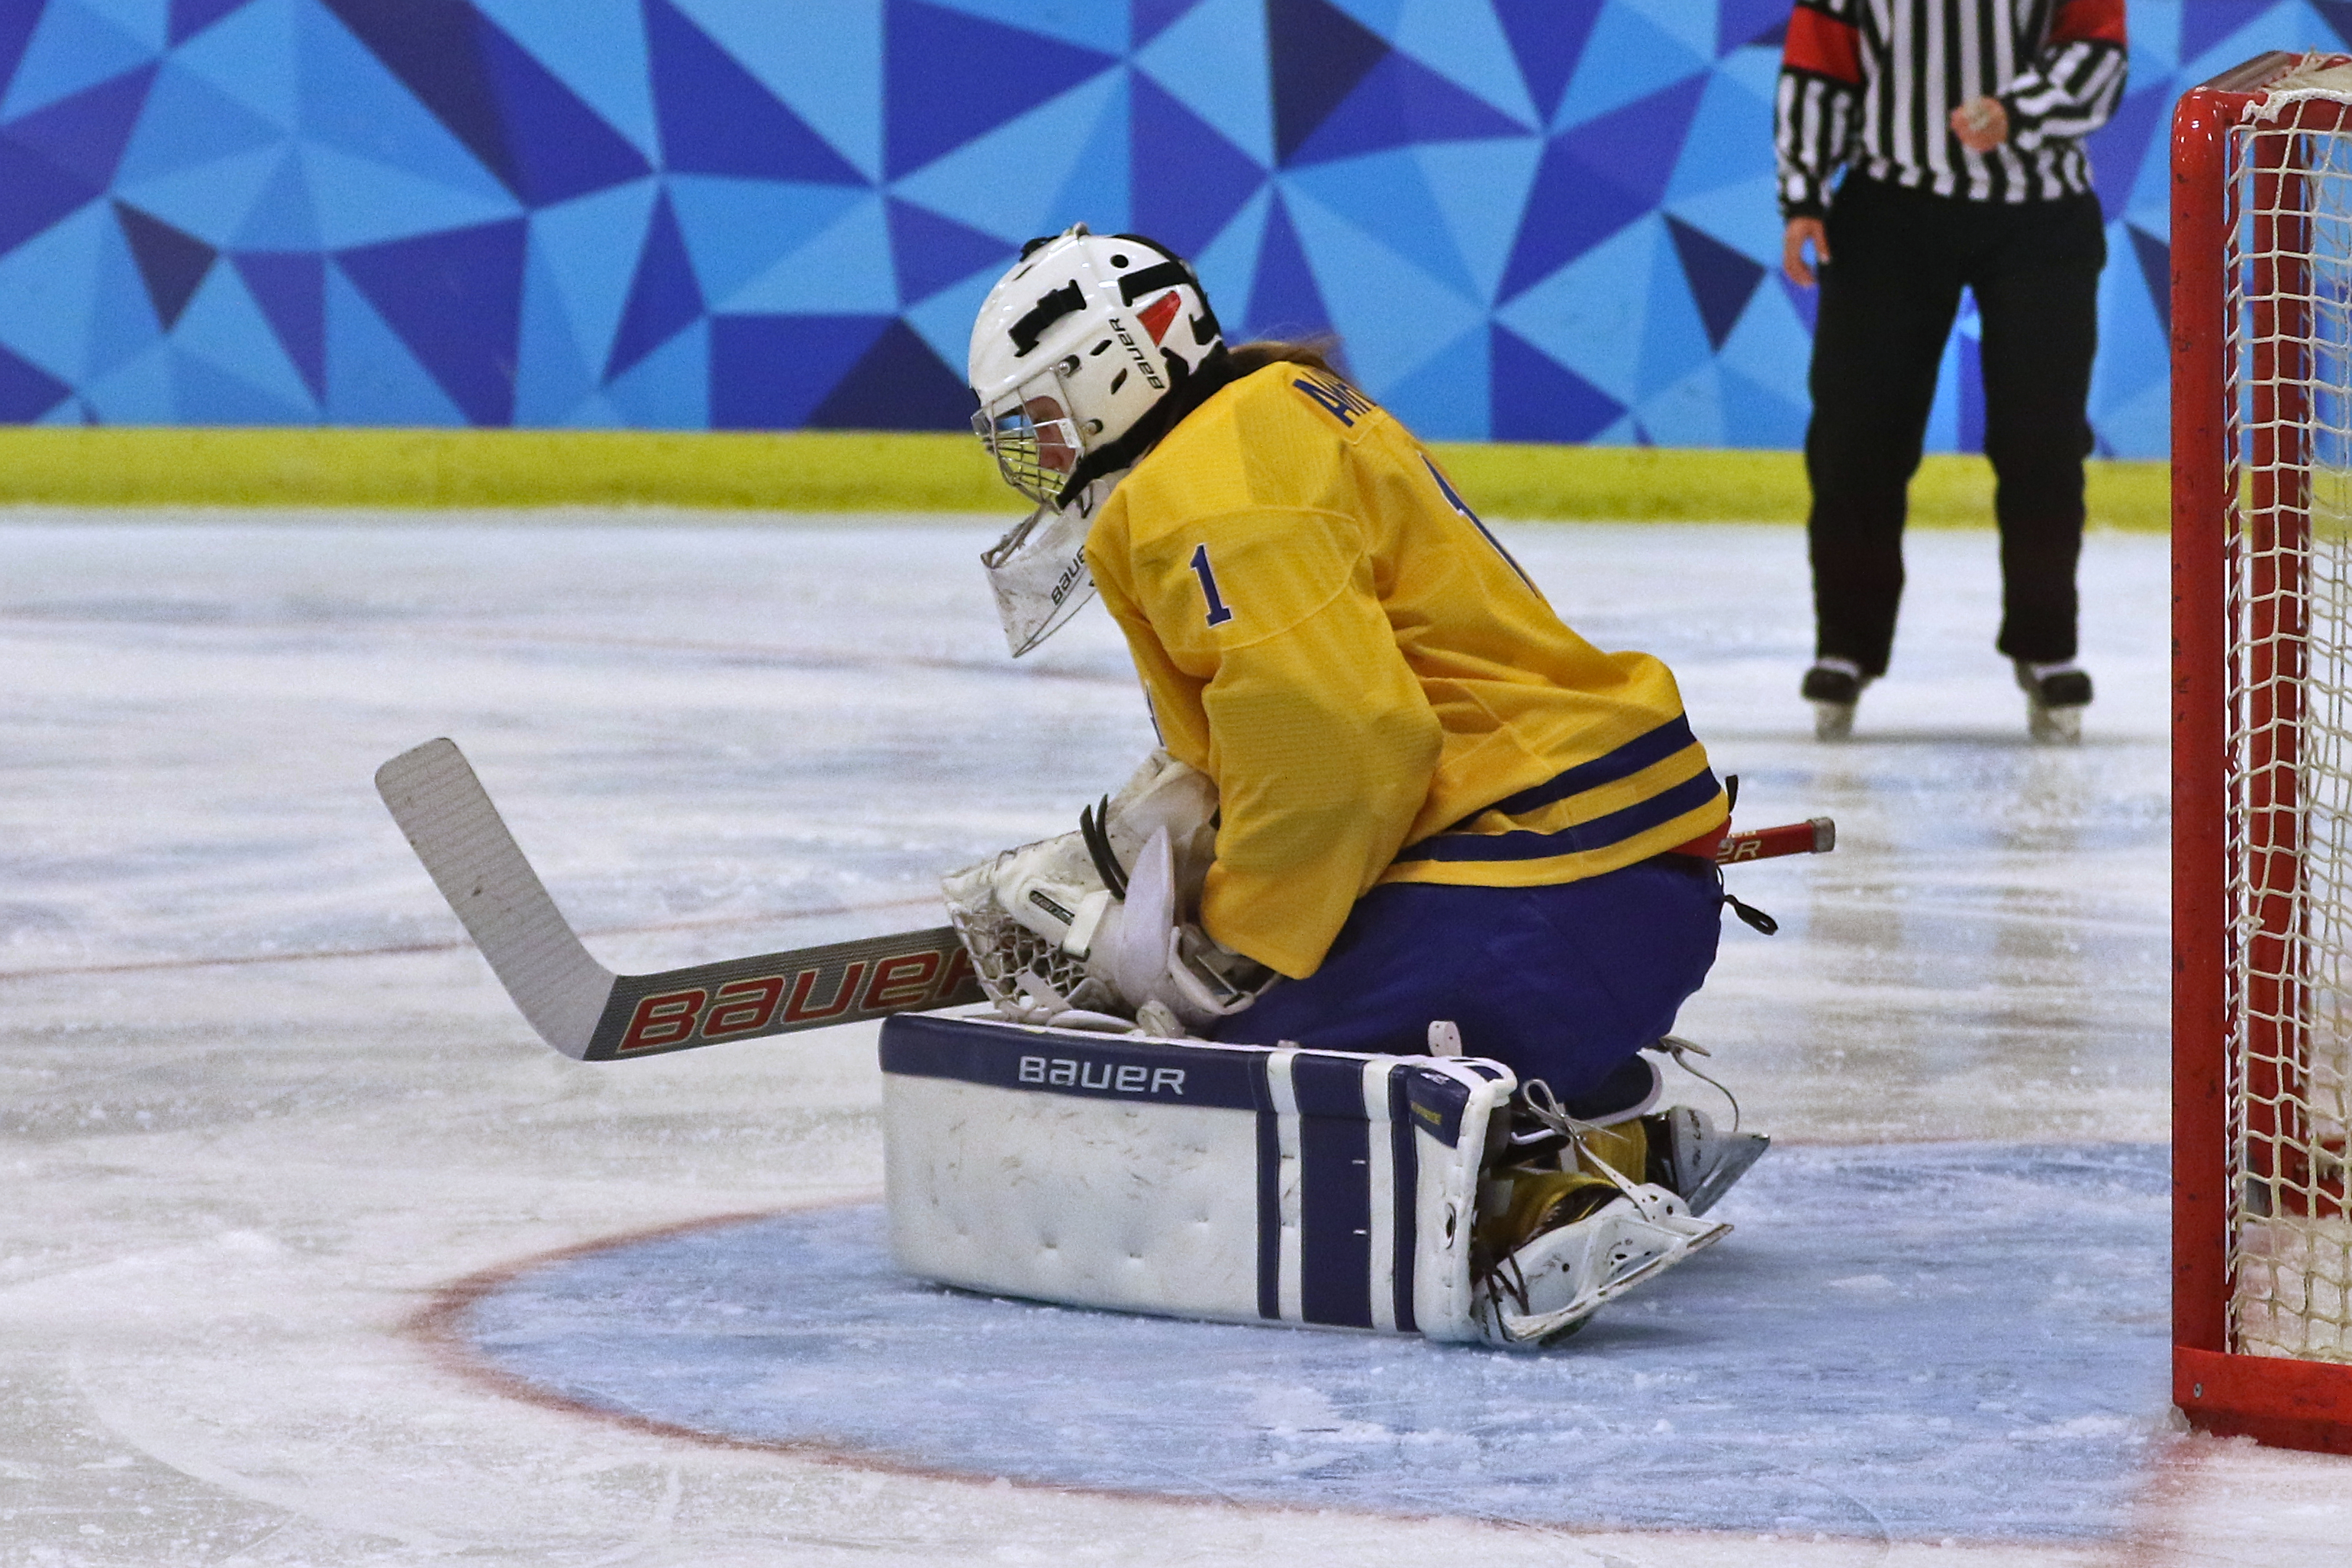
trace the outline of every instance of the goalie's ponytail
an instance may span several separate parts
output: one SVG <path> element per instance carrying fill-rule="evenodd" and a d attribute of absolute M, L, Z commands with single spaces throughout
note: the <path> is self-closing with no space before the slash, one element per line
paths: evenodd
<path fill-rule="evenodd" d="M 1278 362 L 1294 363 L 1344 379 L 1344 374 L 1330 361 L 1342 351 L 1339 340 L 1335 334 L 1325 333 L 1297 340 L 1259 340 L 1227 349 L 1236 372 L 1244 376 Z"/>

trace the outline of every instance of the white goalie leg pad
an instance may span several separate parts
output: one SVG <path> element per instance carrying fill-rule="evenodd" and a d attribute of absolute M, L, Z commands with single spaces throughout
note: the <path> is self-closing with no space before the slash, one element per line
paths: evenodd
<path fill-rule="evenodd" d="M 885 1156 L 893 1253 L 908 1273 L 964 1288 L 1134 1312 L 1397 1333 L 1531 1351 L 1571 1333 L 1601 1308 L 1723 1238 L 1731 1227 L 1698 1218 L 1675 1191 L 1614 1175 L 1607 1203 L 1580 1219 L 1532 1237 L 1498 1261 L 1473 1260 L 1482 1189 L 1507 1142 L 1516 1081 L 1502 1064 L 1456 1054 L 1399 1057 L 1208 1042 L 906 1013 L 882 1028 Z"/>
<path fill-rule="evenodd" d="M 1502 1065 L 1474 1058 L 1397 1057 L 1171 1040 L 905 1012 L 887 1019 L 881 1033 L 885 1163 L 893 1254 L 908 1273 L 964 1288 L 1122 1311 L 1246 1322 L 1403 1333 L 1457 1342 L 1481 1339 L 1470 1253 L 1490 1128 L 1504 1115 L 1516 1082 Z"/>
<path fill-rule="evenodd" d="M 1729 1225 L 1696 1218 L 1676 1194 L 1646 1183 L 1619 1196 L 1587 1218 L 1537 1236 L 1500 1262 L 1486 1281 L 1478 1305 L 1478 1322 L 1488 1343 L 1532 1351 L 1575 1331 L 1606 1303 L 1649 1281 L 1729 1233 Z"/>

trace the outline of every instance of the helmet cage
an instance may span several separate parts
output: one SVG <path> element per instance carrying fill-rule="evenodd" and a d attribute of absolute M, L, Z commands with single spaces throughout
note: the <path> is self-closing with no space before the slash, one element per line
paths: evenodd
<path fill-rule="evenodd" d="M 971 418 L 972 429 L 993 457 L 1005 482 L 1030 500 L 1043 506 L 1053 506 L 1087 445 L 1077 422 L 1067 412 L 1071 402 L 1057 363 L 1053 364 L 976 412 Z M 1058 416 L 1038 419 L 1038 405 L 1048 403 L 1061 412 Z M 1049 461 L 1058 453 L 1060 463 Z"/>

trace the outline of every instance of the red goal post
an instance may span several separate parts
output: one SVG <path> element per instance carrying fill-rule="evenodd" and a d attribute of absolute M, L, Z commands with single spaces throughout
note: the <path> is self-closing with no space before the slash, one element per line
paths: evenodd
<path fill-rule="evenodd" d="M 2347 1195 L 2347 1073 L 2352 1073 L 2352 61 L 2273 53 L 2186 93 L 2173 120 L 2171 275 L 2174 648 L 2174 1401 L 2196 1427 L 2284 1446 L 2352 1454 L 2352 1207 Z"/>

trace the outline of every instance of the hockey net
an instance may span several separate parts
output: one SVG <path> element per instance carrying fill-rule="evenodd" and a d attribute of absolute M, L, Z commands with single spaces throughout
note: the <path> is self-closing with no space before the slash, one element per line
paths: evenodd
<path fill-rule="evenodd" d="M 2352 776 L 2345 751 L 2352 726 L 2352 68 L 2320 67 L 2290 74 L 2230 140 L 2231 179 L 2242 215 L 2231 228 L 2227 275 L 2234 286 L 2225 354 L 2240 422 L 2237 496 L 2227 518 L 2231 705 L 2228 816 L 2233 943 L 2229 1082 L 2233 1124 L 2231 1187 L 2236 1198 L 2232 1348 L 2250 1354 L 2352 1362 L 2352 1219 L 2345 1206 L 2348 982 L 2352 982 Z"/>
<path fill-rule="evenodd" d="M 2347 1198 L 2347 1124 L 2352 1121 L 2352 61 L 2274 55 L 2191 92 L 2176 117 L 2174 265 L 2176 1049 L 2178 1143 L 2176 1343 L 2228 1357 L 2313 1364 L 2305 1382 L 2327 1393 L 2317 1408 L 2281 1395 L 2281 1367 L 2202 1410 L 2208 1385 L 2238 1386 L 2192 1357 L 2181 1406 L 2203 1424 L 2308 1448 L 2352 1445 L 2352 1207 Z"/>

